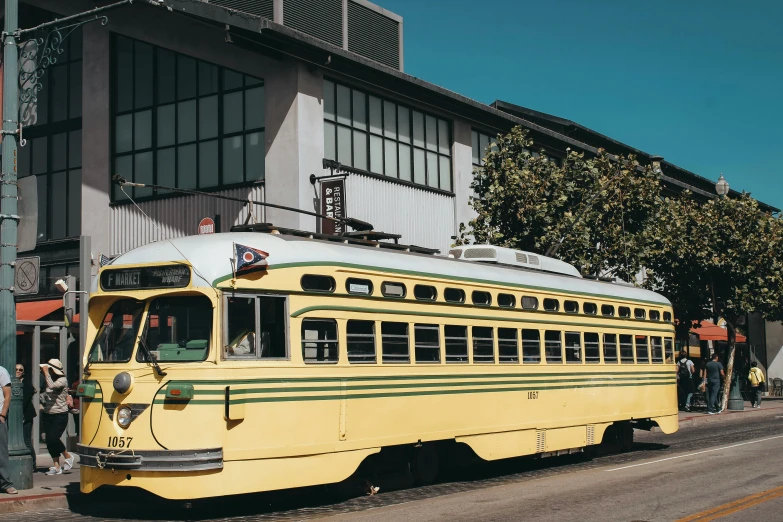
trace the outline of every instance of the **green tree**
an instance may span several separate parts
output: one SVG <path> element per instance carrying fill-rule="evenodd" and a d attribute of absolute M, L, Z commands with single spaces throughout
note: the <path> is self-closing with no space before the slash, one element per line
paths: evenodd
<path fill-rule="evenodd" d="M 738 199 L 720 198 L 699 205 L 687 195 L 681 200 L 667 201 L 655 225 L 648 232 L 650 236 L 645 264 L 647 268 L 646 286 L 667 296 L 673 304 L 683 329 L 704 317 L 723 318 L 727 323 L 729 347 L 722 406 L 726 407 L 734 367 L 737 324 L 749 313 L 758 312 L 767 320 L 783 320 L 783 222 L 771 215 L 760 210 L 757 201 L 745 193 Z"/>
<path fill-rule="evenodd" d="M 470 222 L 468 231 L 461 225 L 460 243 L 468 242 L 471 234 L 474 242 L 542 252 L 558 244 L 555 256 L 578 267 L 584 274 L 619 277 L 630 282 L 641 268 L 647 235 L 645 231 L 657 213 L 660 202 L 660 186 L 657 174 L 651 166 L 641 166 L 634 156 L 614 157 L 601 150 L 592 158 L 571 150 L 560 165 L 541 154 L 532 154 L 534 144 L 526 129 L 515 127 L 509 134 L 499 136 L 496 145 L 486 152 L 483 168 L 477 170 L 471 186 L 476 195 L 471 203 L 478 216 Z"/>

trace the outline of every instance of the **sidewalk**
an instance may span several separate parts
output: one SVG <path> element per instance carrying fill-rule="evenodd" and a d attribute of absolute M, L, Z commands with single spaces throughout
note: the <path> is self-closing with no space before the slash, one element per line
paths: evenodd
<path fill-rule="evenodd" d="M 724 410 L 721 414 L 710 415 L 703 411 L 679 412 L 679 428 L 683 429 L 708 423 L 739 421 L 737 420 L 751 421 L 763 417 L 777 414 L 783 416 L 783 397 L 762 397 L 761 407 L 756 409 L 752 408 L 749 402 L 745 402 L 745 409 L 741 411 Z"/>
<path fill-rule="evenodd" d="M 44 472 L 53 464 L 49 454 L 37 455 L 37 471 L 33 476 L 33 489 L 19 490 L 19 495 L 11 495 L 0 493 L 0 514 L 28 511 L 35 511 L 67 507 L 69 506 L 69 497 L 79 496 L 79 465 L 76 461 L 73 469 L 60 475 L 47 476 Z"/>

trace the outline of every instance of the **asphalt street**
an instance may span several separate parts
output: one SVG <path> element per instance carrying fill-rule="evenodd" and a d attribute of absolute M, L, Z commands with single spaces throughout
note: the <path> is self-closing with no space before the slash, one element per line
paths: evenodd
<path fill-rule="evenodd" d="M 221 499 L 190 504 L 157 502 L 148 497 L 122 492 L 108 508 L 105 502 L 65 509 L 2 515 L 0 521 L 83 521 L 185 520 L 246 522 L 277 520 L 348 520 L 352 521 L 473 520 L 504 521 L 508 520 L 651 521 L 683 520 L 688 521 L 727 520 L 783 520 L 783 417 L 770 416 L 748 424 L 736 422 L 695 427 L 672 434 L 637 432 L 633 452 L 588 459 L 580 455 L 537 460 L 517 459 L 480 465 L 446 475 L 439 484 L 411 489 L 402 481 L 394 487 L 383 487 L 378 495 L 345 499 L 338 494 L 318 488 Z"/>

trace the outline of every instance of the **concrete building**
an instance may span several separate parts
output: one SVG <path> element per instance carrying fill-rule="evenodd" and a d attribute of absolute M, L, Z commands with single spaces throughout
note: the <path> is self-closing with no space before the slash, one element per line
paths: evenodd
<path fill-rule="evenodd" d="M 255 205 L 147 188 L 122 189 L 110 181 L 116 173 L 132 181 L 203 191 L 317 211 L 319 192 L 309 177 L 328 175 L 322 161 L 329 158 L 356 169 L 345 181 L 347 215 L 373 223 L 376 230 L 402 235 L 402 242 L 446 251 L 460 223 L 472 218 L 469 200 L 471 176 L 492 136 L 518 125 L 528 128 L 537 145 L 557 162 L 568 148 L 594 153 L 599 146 L 614 152 L 635 152 L 643 163 L 652 156 L 565 120 L 501 102 L 488 106 L 404 73 L 403 18 L 365 0 L 139 0 L 106 13 L 108 23 L 88 22 L 69 35 L 43 76 L 37 102 L 23 106 L 25 147 L 19 147 L 19 176 L 37 178 L 39 211 L 37 247 L 19 257 L 40 257 L 40 292 L 19 299 L 20 339 L 20 358 L 64 354 L 72 380 L 78 379 L 77 346 L 63 327 L 60 297 L 52 283 L 63 276 L 73 275 L 82 289 L 83 274 L 96 273 L 100 256 L 113 256 L 152 241 L 196 233 L 201 218 L 212 218 L 221 232 L 244 222 L 271 222 L 284 227 L 316 231 L 320 225 L 314 217 Z M 21 0 L 20 27 L 29 28 L 48 20 L 110 4 L 105 0 Z M 667 190 L 712 194 L 711 181 L 665 162 L 662 182 Z M 80 237 L 90 237 L 91 266 L 79 266 Z M 47 30 L 37 35 L 46 41 Z"/>

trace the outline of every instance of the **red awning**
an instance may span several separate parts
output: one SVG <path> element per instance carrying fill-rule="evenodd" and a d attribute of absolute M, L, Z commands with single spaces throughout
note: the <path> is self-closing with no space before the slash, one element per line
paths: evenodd
<path fill-rule="evenodd" d="M 62 308 L 62 299 L 55 299 L 51 300 L 24 302 L 17 303 L 16 306 L 17 321 L 36 321 Z"/>
<path fill-rule="evenodd" d="M 724 341 L 728 341 L 728 329 L 720 327 L 709 321 L 701 321 L 701 328 L 694 328 L 690 331 L 699 336 L 700 340 Z M 741 343 L 748 342 L 745 336 L 738 333 L 736 335 L 736 342 Z"/>

